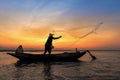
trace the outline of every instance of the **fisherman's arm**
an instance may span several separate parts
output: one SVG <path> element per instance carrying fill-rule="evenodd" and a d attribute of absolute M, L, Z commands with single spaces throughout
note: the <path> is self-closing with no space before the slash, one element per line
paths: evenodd
<path fill-rule="evenodd" d="M 53 39 L 58 39 L 62 37 L 63 36 L 58 36 L 60 37 L 53 37 Z"/>

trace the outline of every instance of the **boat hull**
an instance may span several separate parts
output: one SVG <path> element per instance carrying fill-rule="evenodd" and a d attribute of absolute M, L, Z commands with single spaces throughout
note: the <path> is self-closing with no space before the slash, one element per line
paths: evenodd
<path fill-rule="evenodd" d="M 26 61 L 72 61 L 79 60 L 77 59 L 81 57 L 87 52 L 85 51 L 81 52 L 71 53 L 67 53 L 53 54 L 49 55 L 48 53 L 47 55 L 41 54 L 32 54 L 24 53 L 20 54 L 12 53 L 6 53 L 8 54 L 19 59 L 19 60 Z"/>

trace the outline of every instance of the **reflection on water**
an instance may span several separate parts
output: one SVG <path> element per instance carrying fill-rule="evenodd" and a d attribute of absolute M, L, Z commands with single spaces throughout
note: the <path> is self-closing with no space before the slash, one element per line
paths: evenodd
<path fill-rule="evenodd" d="M 119 54 L 120 52 L 107 52 L 103 51 L 105 52 L 93 52 L 93 54 L 98 58 L 92 62 L 88 55 L 85 55 L 81 60 L 83 61 L 75 62 L 35 62 L 23 62 L 19 61 L 11 56 L 7 55 L 4 53 L 0 53 L 0 80 L 120 80 L 120 76 L 119 78 L 120 72 L 120 59 L 119 61 L 120 56 Z"/>
<path fill-rule="evenodd" d="M 44 67 L 43 72 L 45 80 L 52 80 L 53 78 L 52 79 L 51 68 L 51 63 L 47 62 L 49 63 L 44 63 Z"/>
<path fill-rule="evenodd" d="M 29 67 L 27 66 L 31 67 L 32 65 L 32 68 L 34 64 L 34 68 L 35 67 L 39 65 L 42 65 L 43 67 L 43 71 L 42 72 L 44 80 L 53 80 L 51 71 L 51 67 L 52 63 L 50 62 L 42 62 L 44 63 L 36 62 L 37 63 L 33 62 L 35 63 L 29 62 L 16 61 L 18 62 L 16 64 L 15 62 L 15 67 L 19 70 L 19 68 L 26 67 L 26 66 Z M 17 72 L 20 74 L 20 73 L 18 70 Z M 15 77 L 18 78 L 18 77 L 19 76 Z M 39 72 L 39 69 L 38 70 Z"/>
<path fill-rule="evenodd" d="M 35 62 L 37 63 L 33 62 L 35 63 L 31 62 L 26 62 L 18 61 L 14 64 L 16 68 L 16 72 L 14 73 L 16 73 L 14 78 L 18 80 L 20 79 L 23 80 L 24 79 L 23 75 L 26 75 L 25 78 L 27 77 L 28 79 L 27 74 L 23 74 L 28 71 L 27 70 L 29 67 L 29 72 L 27 73 L 32 72 L 31 76 L 28 77 L 34 76 L 33 75 L 37 78 L 43 80 L 66 80 L 64 75 L 59 75 L 60 72 L 61 74 L 62 68 L 65 69 L 69 68 L 68 69 L 71 67 L 80 66 L 80 61 L 74 62 Z M 36 71 L 33 72 L 35 73 L 33 73 L 32 69 L 33 70 L 35 67 Z M 36 72 L 40 74 L 37 76 L 36 75 L 33 74 L 35 74 L 37 73 Z M 26 70 L 21 70 L 24 69 Z M 76 69 L 77 71 L 77 68 Z M 39 76 L 39 78 L 38 77 Z"/>

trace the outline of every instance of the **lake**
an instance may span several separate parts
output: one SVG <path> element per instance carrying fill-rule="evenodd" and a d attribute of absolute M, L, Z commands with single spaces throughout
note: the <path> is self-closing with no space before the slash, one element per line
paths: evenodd
<path fill-rule="evenodd" d="M 97 59 L 95 60 L 91 60 L 91 58 L 89 55 L 89 54 L 84 55 L 83 57 L 79 59 L 81 61 L 75 62 L 48 62 L 44 63 L 42 62 L 30 63 L 24 64 L 26 63 L 19 63 L 21 62 L 17 59 L 11 56 L 6 54 L 6 52 L 0 52 L 0 80 L 120 80 L 120 51 L 91 51 L 93 55 L 97 57 Z M 34 52 L 38 54 L 40 52 Z M 32 53 L 34 53 L 33 51 Z"/>

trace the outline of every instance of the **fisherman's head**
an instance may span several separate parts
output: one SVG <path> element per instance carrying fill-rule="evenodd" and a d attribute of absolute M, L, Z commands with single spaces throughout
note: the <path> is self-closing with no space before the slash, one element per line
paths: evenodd
<path fill-rule="evenodd" d="M 49 36 L 53 36 L 55 34 L 49 33 Z"/>
<path fill-rule="evenodd" d="M 22 45 L 19 45 L 19 47 L 22 47 Z"/>

